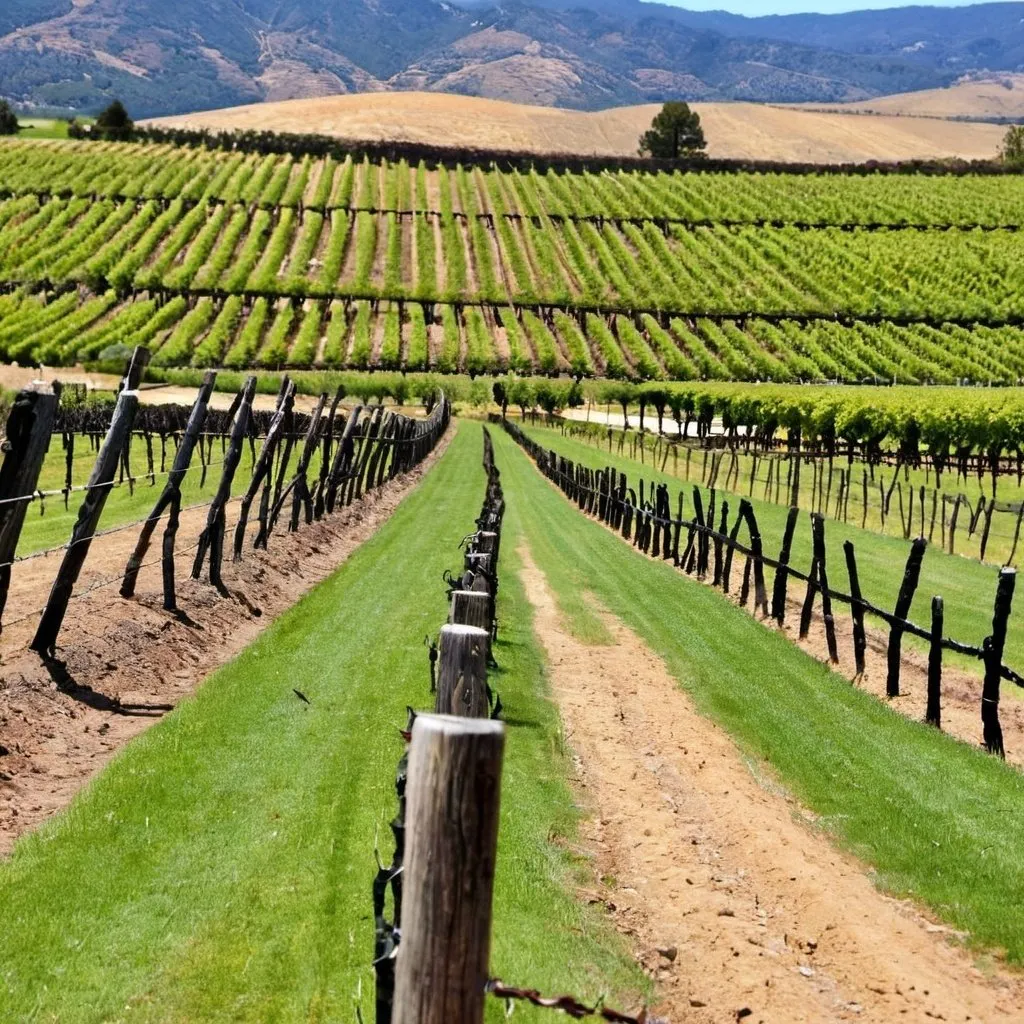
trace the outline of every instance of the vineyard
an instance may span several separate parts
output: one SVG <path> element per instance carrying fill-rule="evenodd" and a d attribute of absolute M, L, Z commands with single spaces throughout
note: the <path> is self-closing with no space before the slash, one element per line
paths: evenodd
<path fill-rule="evenodd" d="M 150 347 L 155 367 L 345 368 L 564 374 L 638 380 L 1015 384 L 1024 378 L 1024 273 L 1018 232 L 1024 187 L 1019 176 L 797 175 L 739 173 L 529 172 L 236 153 L 153 145 L 25 141 L 0 145 L 0 359 L 57 366 L 97 360 L 133 341 Z"/>
<path fill-rule="evenodd" d="M 1024 177 L 997 166 L 850 168 L 521 164 L 503 157 L 418 160 L 319 153 L 256 151 L 262 136 L 231 146 L 173 145 L 142 132 L 143 142 L 1 139 L 0 146 L 0 462 L 0 1019 L 68 1021 L 350 1021 L 354 1024 L 491 1024 L 592 1018 L 629 1024 L 937 1020 L 1018 1024 L 1024 1008 L 1024 885 L 1024 603 L 1015 589 L 1024 540 Z"/>

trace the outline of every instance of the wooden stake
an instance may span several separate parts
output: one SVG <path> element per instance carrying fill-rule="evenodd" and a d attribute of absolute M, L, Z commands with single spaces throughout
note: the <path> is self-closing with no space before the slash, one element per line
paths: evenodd
<path fill-rule="evenodd" d="M 207 524 L 200 536 L 192 571 L 192 578 L 199 579 L 207 551 L 210 555 L 209 581 L 222 595 L 228 596 L 221 575 L 223 545 L 226 527 L 226 506 L 230 498 L 234 475 L 241 460 L 244 443 L 251 417 L 251 408 L 257 380 L 255 376 L 249 376 L 239 393 L 239 400 L 232 426 L 228 448 L 226 453 L 220 482 L 207 516 Z"/>
<path fill-rule="evenodd" d="M 163 549 L 164 610 L 174 610 L 176 606 L 174 583 L 174 542 L 177 529 L 181 498 L 180 489 L 207 417 L 208 406 L 216 378 L 216 372 L 209 371 L 205 374 L 189 417 L 183 437 L 177 449 L 172 467 L 162 492 L 143 526 L 135 548 L 127 563 L 120 591 L 122 598 L 134 597 L 139 572 L 160 518 L 169 507 L 173 506 L 173 514 L 166 527 Z"/>
<path fill-rule="evenodd" d="M 42 385 L 23 390 L 16 398 L 7 421 L 3 462 L 0 468 L 0 618 L 4 611 L 9 590 L 12 566 L 31 497 L 36 490 L 40 473 L 47 452 L 59 402 L 59 386 Z"/>
<path fill-rule="evenodd" d="M 482 1024 L 489 967 L 493 885 L 496 864 L 504 726 L 496 721 L 420 715 L 413 726 L 408 768 L 402 935 L 397 955 L 393 1024 Z"/>
<path fill-rule="evenodd" d="M 942 596 L 935 596 L 932 600 L 931 635 L 929 653 L 927 693 L 926 722 L 941 729 L 941 685 L 942 663 L 942 641 L 944 625 L 944 609 Z"/>
<path fill-rule="evenodd" d="M 898 620 L 907 620 L 918 583 L 925 549 L 927 542 L 921 538 L 913 540 L 893 616 Z M 899 687 L 902 637 L 904 630 L 897 622 L 891 626 L 887 654 L 887 695 L 892 698 L 901 695 Z"/>
<path fill-rule="evenodd" d="M 825 526 L 824 516 L 819 512 L 812 520 L 812 535 L 819 582 L 822 597 L 823 617 L 830 660 L 834 664 L 839 662 L 834 620 L 832 612 L 831 595 L 828 585 L 826 562 L 826 550 L 824 530 Z"/>
<path fill-rule="evenodd" d="M 988 751 L 1002 757 L 1006 757 L 998 712 L 1001 671 L 1009 618 L 1015 586 L 1016 569 L 1005 567 L 1000 570 L 995 600 L 992 635 L 985 640 L 985 671 L 981 709 L 984 742 Z"/>
<path fill-rule="evenodd" d="M 864 610 L 858 572 L 856 563 L 854 546 L 852 542 L 848 540 L 843 543 L 849 579 L 851 601 L 851 611 L 853 626 L 853 636 L 856 676 L 862 676 L 865 670 L 866 636 L 864 624 Z"/>
<path fill-rule="evenodd" d="M 85 562 L 117 470 L 126 441 L 130 434 L 138 404 L 138 387 L 149 360 L 149 350 L 138 346 L 132 355 L 121 390 L 117 398 L 110 425 L 89 479 L 86 492 L 62 562 L 30 648 L 47 657 L 53 657 L 57 640 L 75 585 Z"/>
<path fill-rule="evenodd" d="M 490 635 L 488 630 L 466 625 L 446 625 L 441 628 L 439 644 L 439 660 L 440 664 L 435 709 L 438 714 L 456 714 L 472 718 L 484 718 L 489 714 L 486 675 Z"/>
<path fill-rule="evenodd" d="M 472 626 L 485 631 L 490 635 L 491 627 L 491 600 L 489 594 L 473 591 L 456 591 L 452 593 L 449 620 L 449 624 Z"/>
<path fill-rule="evenodd" d="M 773 588 L 772 615 L 780 626 L 784 624 L 788 579 L 788 567 L 791 555 L 792 542 L 800 511 L 796 506 L 789 508 L 784 534 L 783 542 Z"/>
<path fill-rule="evenodd" d="M 235 562 L 241 560 L 243 544 L 250 508 L 256 494 L 265 482 L 269 484 L 275 454 L 285 423 L 290 416 L 294 402 L 295 384 L 286 378 L 282 386 L 277 408 L 269 426 L 259 456 L 254 465 L 251 480 L 241 500 L 234 536 L 233 555 Z M 265 512 L 261 505 L 260 528 L 254 543 L 256 547 L 266 547 L 268 528 Z"/>

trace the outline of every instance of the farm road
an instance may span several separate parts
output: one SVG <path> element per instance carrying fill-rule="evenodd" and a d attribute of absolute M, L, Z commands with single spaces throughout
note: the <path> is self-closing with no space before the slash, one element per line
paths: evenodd
<path fill-rule="evenodd" d="M 659 1010 L 671 1019 L 709 1024 L 738 1018 L 768 1024 L 807 1024 L 828 1021 L 1020 1021 L 1024 1015 L 1024 981 L 991 965 L 983 972 L 951 941 L 948 928 L 930 922 L 911 904 L 884 896 L 873 886 L 863 866 L 814 829 L 814 817 L 742 757 L 724 731 L 701 716 L 658 657 L 618 619 L 595 608 L 614 640 L 613 646 L 589 646 L 576 639 L 565 626 L 547 581 L 524 545 L 520 550 L 525 588 L 536 613 L 535 629 L 547 655 L 553 692 L 563 718 L 584 803 L 593 814 L 581 827 L 594 861 L 595 887 L 590 899 L 605 906 L 659 986 Z"/>

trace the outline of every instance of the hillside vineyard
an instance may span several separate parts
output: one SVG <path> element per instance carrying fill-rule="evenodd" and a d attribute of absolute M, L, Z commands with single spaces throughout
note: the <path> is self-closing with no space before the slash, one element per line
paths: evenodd
<path fill-rule="evenodd" d="M 114 143 L 12 141 L 0 146 L 0 359 L 53 366 L 97 359 L 117 345 L 145 344 L 156 366 L 379 368 L 481 373 L 509 370 L 646 380 L 810 381 L 1013 384 L 1024 378 L 1024 242 L 1020 234 L 1024 179 L 1018 176 L 814 175 L 608 171 L 579 174 L 293 157 Z"/>

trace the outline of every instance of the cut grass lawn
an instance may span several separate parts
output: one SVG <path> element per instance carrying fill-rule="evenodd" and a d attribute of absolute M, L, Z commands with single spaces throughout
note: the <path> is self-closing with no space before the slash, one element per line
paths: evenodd
<path fill-rule="evenodd" d="M 174 712 L 126 747 L 65 813 L 20 841 L 0 872 L 0 1019 L 16 1021 L 349 1021 L 361 985 L 364 1018 L 371 1019 L 373 924 L 370 897 L 375 836 L 387 858 L 395 803 L 393 783 L 406 707 L 430 704 L 424 635 L 437 632 L 447 613 L 441 570 L 459 566 L 459 541 L 470 531 L 484 494 L 480 426 L 464 422 L 446 454 L 373 539 Z M 508 719 L 492 965 L 505 980 L 594 998 L 603 992 L 630 1006 L 645 993 L 647 983 L 608 924 L 574 898 L 571 889 L 579 865 L 560 838 L 571 835 L 576 814 L 557 715 L 546 697 L 542 658 L 532 634 L 530 609 L 517 578 L 514 538 L 502 552 L 500 671 L 495 679 Z M 517 1018 L 548 1020 L 551 1012 L 519 1009 Z M 487 1019 L 503 1020 L 504 1008 L 494 1001 Z M 308 695 L 310 706 L 295 698 L 293 687 Z"/>
<path fill-rule="evenodd" d="M 580 611 L 579 594 L 589 591 L 649 644 L 703 712 L 730 731 L 745 752 L 772 768 L 781 782 L 818 817 L 816 823 L 865 860 L 886 890 L 918 899 L 982 946 L 1005 949 L 1012 962 L 1024 961 L 1024 918 L 1010 909 L 1024 904 L 1024 775 L 1002 762 L 927 726 L 907 720 L 870 695 L 855 688 L 775 632 L 764 628 L 717 591 L 691 580 L 668 564 L 651 560 L 570 504 L 547 482 L 508 436 L 494 429 L 496 453 L 508 502 L 507 533 L 524 535 L 572 627 L 594 642 L 592 615 Z"/>
<path fill-rule="evenodd" d="M 946 635 L 978 647 L 991 630 L 998 569 L 967 558 L 947 555 L 936 546 L 930 546 L 925 555 L 920 580 L 909 618 L 920 625 L 930 627 L 930 599 L 936 594 L 944 597 Z M 900 537 L 883 536 L 856 526 L 827 520 L 825 530 L 830 583 L 835 589 L 849 592 L 843 542 L 849 538 L 855 545 L 861 587 L 865 598 L 882 608 L 894 608 L 911 543 Z M 693 516 L 692 485 L 683 483 L 670 474 L 663 474 L 628 457 L 602 451 L 582 441 L 561 435 L 558 429 L 527 425 L 524 430 L 540 444 L 578 463 L 595 469 L 610 466 L 625 473 L 634 489 L 641 480 L 669 484 L 674 516 L 680 489 L 685 495 L 684 520 Z M 788 509 L 756 498 L 751 499 L 763 538 L 765 554 L 778 558 Z M 1017 594 L 1007 639 L 1005 661 L 1019 671 L 1024 669 L 1024 593 Z M 794 536 L 791 565 L 808 573 L 811 561 L 811 535 L 809 513 L 803 513 Z M 980 662 L 947 653 L 946 658 L 981 675 Z M 720 511 L 723 495 L 729 502 L 731 525 L 738 510 L 739 497 L 718 489 Z M 790 594 L 803 593 L 796 581 L 790 583 Z M 708 507 L 708 489 L 702 488 L 705 511 Z M 1017 692 L 1011 684 L 1003 684 L 1008 695 Z M 914 637 L 904 637 L 907 644 L 918 644 Z M 741 539 L 745 539 L 747 530 L 741 529 Z"/>

